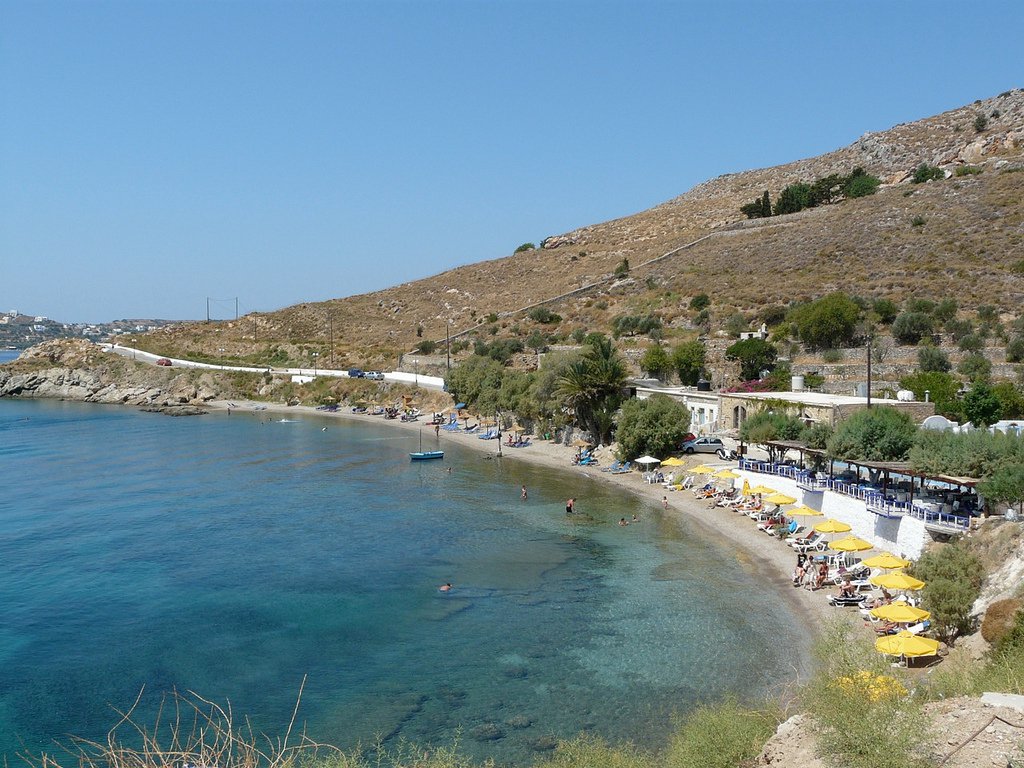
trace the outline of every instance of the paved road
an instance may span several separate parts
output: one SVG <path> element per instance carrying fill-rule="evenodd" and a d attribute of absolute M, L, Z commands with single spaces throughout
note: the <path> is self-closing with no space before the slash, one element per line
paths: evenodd
<path fill-rule="evenodd" d="M 283 368 L 232 366 L 212 364 L 174 358 L 170 358 L 173 367 L 261 373 L 270 372 L 275 375 L 284 376 L 314 376 L 314 368 Z M 385 381 L 410 384 L 430 389 L 443 390 L 444 382 L 442 378 L 404 371 L 392 371 L 384 374 Z M 104 350 L 131 359 L 155 365 L 160 356 L 141 350 L 117 344 L 99 344 Z M 315 376 L 349 378 L 347 371 L 329 369 L 315 368 Z"/>

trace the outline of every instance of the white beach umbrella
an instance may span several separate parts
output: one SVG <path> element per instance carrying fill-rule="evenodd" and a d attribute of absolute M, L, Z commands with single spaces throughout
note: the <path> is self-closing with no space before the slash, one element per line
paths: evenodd
<path fill-rule="evenodd" d="M 660 459 L 647 455 L 646 455 L 636 459 L 635 460 L 636 463 L 647 465 L 660 463 Z"/>

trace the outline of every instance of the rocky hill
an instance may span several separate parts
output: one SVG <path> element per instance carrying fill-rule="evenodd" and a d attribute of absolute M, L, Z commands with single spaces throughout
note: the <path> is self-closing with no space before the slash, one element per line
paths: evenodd
<path fill-rule="evenodd" d="M 715 178 L 668 202 L 638 214 L 549 237 L 541 247 L 491 261 L 483 261 L 373 293 L 246 316 L 238 321 L 187 325 L 138 337 L 140 345 L 164 354 L 266 363 L 308 360 L 313 352 L 335 366 L 390 367 L 422 340 L 499 335 L 527 336 L 537 327 L 556 339 L 577 329 L 607 330 L 614 316 L 637 312 L 658 312 L 668 339 L 695 335 L 689 300 L 698 293 L 709 293 L 712 333 L 738 311 L 754 321 L 764 306 L 817 297 L 838 288 L 860 296 L 901 300 L 913 296 L 935 298 L 955 295 L 963 308 L 988 303 L 1015 315 L 1024 293 L 1024 90 L 1012 90 L 939 115 L 864 136 L 849 146 L 815 158 Z M 776 217 L 748 221 L 738 209 L 768 190 L 774 199 L 786 185 L 849 172 L 858 165 L 884 181 L 877 194 Z M 936 165 L 946 172 L 947 179 L 913 185 L 910 177 L 921 162 Z M 542 325 L 527 317 L 526 310 L 540 302 L 562 319 Z"/>

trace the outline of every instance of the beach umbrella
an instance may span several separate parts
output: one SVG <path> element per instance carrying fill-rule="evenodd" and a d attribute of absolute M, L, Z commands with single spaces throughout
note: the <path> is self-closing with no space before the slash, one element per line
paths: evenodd
<path fill-rule="evenodd" d="M 875 645 L 876 650 L 887 655 L 913 657 L 932 656 L 938 653 L 939 642 L 933 639 L 920 637 L 904 630 L 894 635 L 877 638 Z"/>
<path fill-rule="evenodd" d="M 771 495 L 776 493 L 775 489 L 768 487 L 764 485 L 758 485 L 749 491 L 753 494 Z"/>
<path fill-rule="evenodd" d="M 896 556 L 888 552 L 887 551 L 862 561 L 864 565 L 871 568 L 879 568 L 885 570 L 900 568 L 905 568 L 910 565 L 910 561 Z"/>
<path fill-rule="evenodd" d="M 714 474 L 714 477 L 721 479 L 735 479 L 741 476 L 734 471 L 727 469 L 721 471 Z"/>
<path fill-rule="evenodd" d="M 742 488 L 742 496 L 748 496 L 753 495 L 748 481 L 745 478 Z"/>
<path fill-rule="evenodd" d="M 868 580 L 874 585 L 888 589 L 905 590 L 909 590 L 916 591 L 921 589 L 925 586 L 925 582 L 908 575 L 902 572 L 894 572 L 872 577 Z"/>
<path fill-rule="evenodd" d="M 844 533 L 852 530 L 851 526 L 840 521 L 831 518 L 814 526 L 814 530 L 820 533 Z"/>
<path fill-rule="evenodd" d="M 823 516 L 822 512 L 813 509 L 805 505 L 802 505 L 787 512 L 787 515 L 792 517 L 799 516 L 805 516 L 809 517 L 814 516 Z"/>
<path fill-rule="evenodd" d="M 872 549 L 874 545 L 872 543 L 854 536 L 851 536 L 831 543 L 829 547 L 834 550 L 848 552 L 862 551 Z"/>
<path fill-rule="evenodd" d="M 906 604 L 897 602 L 871 609 L 870 613 L 877 618 L 887 621 L 898 623 L 913 623 L 923 621 L 931 617 L 929 612 Z"/>
<path fill-rule="evenodd" d="M 766 503 L 779 505 L 782 506 L 792 504 L 796 502 L 796 499 L 787 495 L 780 493 L 774 493 L 763 499 Z"/>
<path fill-rule="evenodd" d="M 586 447 L 593 445 L 592 442 L 581 439 L 577 439 L 572 442 L 572 446 L 581 448 Z"/>
<path fill-rule="evenodd" d="M 682 466 L 686 463 L 683 460 L 677 457 L 669 457 L 661 462 L 663 467 L 666 466 L 674 467 L 677 466 Z"/>
<path fill-rule="evenodd" d="M 712 474 L 716 472 L 715 468 L 713 468 L 703 464 L 701 464 L 691 469 L 695 474 Z"/>
<path fill-rule="evenodd" d="M 647 465 L 660 463 L 660 460 L 654 457 L 647 455 L 641 457 L 634 460 L 637 463 Z"/>

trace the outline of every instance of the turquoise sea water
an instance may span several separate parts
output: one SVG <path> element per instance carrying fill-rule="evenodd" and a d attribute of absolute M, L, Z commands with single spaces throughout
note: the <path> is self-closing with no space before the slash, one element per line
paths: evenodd
<path fill-rule="evenodd" d="M 653 747 L 663 744 L 674 714 L 731 690 L 752 697 L 791 677 L 802 643 L 794 616 L 726 551 L 703 541 L 698 530 L 665 518 L 651 505 L 584 476 L 489 459 L 446 441 L 444 462 L 410 463 L 407 452 L 416 448 L 409 434 L 381 426 L 307 417 L 284 423 L 265 413 L 173 418 L 121 408 L 53 402 L 0 401 L 0 670 L 0 754 L 50 747 L 68 734 L 100 738 L 145 686 L 139 719 L 149 718 L 165 690 L 192 690 L 250 716 L 257 731 L 283 733 L 304 676 L 307 680 L 299 715 L 311 736 L 345 747 L 382 739 L 447 744 L 458 729 L 463 750 L 510 764 L 527 764 L 549 740 L 588 731 Z M 563 500 L 576 495 L 579 515 L 567 519 Z M 615 522 L 636 513 L 642 522 L 623 528 Z M 456 586 L 446 595 L 436 587 L 449 580 Z"/>

